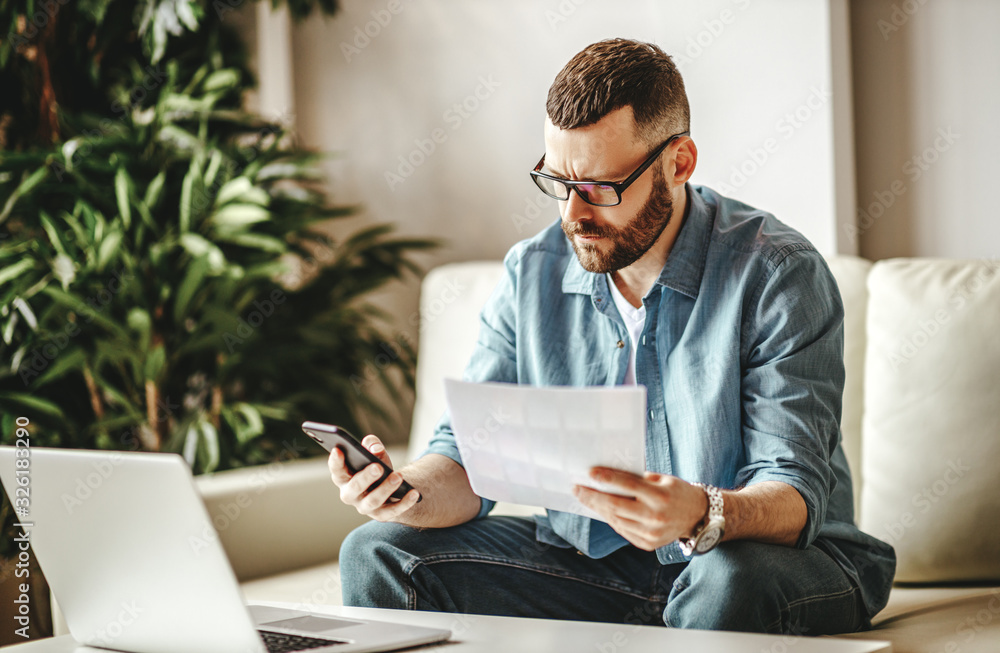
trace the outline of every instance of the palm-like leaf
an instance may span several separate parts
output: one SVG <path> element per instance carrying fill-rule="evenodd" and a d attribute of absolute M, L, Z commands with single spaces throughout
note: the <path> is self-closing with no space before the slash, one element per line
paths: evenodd
<path fill-rule="evenodd" d="M 330 236 L 329 221 L 351 214 L 354 208 L 330 206 L 319 188 L 321 156 L 293 147 L 283 129 L 241 109 L 241 95 L 251 82 L 240 49 L 216 12 L 193 0 L 81 0 L 61 7 L 51 30 L 0 42 L 0 83 L 22 80 L 25 96 L 0 99 L 0 134 L 7 147 L 0 158 L 0 427 L 8 439 L 15 414 L 29 416 L 41 437 L 34 443 L 70 447 L 172 450 L 183 454 L 197 472 L 272 460 L 296 431 L 294 423 L 307 417 L 355 425 L 359 410 L 393 412 L 371 400 L 373 383 L 398 394 L 400 381 L 412 384 L 414 353 L 409 342 L 390 336 L 383 314 L 365 298 L 370 292 L 417 270 L 410 254 L 434 245 L 426 240 L 394 237 L 387 225 L 369 227 L 341 239 Z M 54 92 L 73 87 L 80 92 L 62 96 L 58 125 L 45 125 L 32 116 L 41 96 L 33 90 L 30 48 L 49 52 Z M 292 15 L 303 18 L 316 4 L 329 13 L 337 6 L 332 0 L 291 0 Z M 0 24 L 12 24 L 29 9 L 30 0 L 0 6 Z M 300 267 L 306 278 L 284 286 L 279 279 L 295 278 Z"/>

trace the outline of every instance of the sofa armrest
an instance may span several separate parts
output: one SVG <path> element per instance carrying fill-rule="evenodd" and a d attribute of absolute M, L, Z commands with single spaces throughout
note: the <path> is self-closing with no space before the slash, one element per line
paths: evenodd
<path fill-rule="evenodd" d="M 239 582 L 312 566 L 337 559 L 341 543 L 350 531 L 368 520 L 340 501 L 336 487 L 331 481 L 325 457 L 321 456 L 202 475 L 195 480 L 218 536 Z M 390 456 L 398 460 L 405 460 L 405 450 L 389 448 Z"/>

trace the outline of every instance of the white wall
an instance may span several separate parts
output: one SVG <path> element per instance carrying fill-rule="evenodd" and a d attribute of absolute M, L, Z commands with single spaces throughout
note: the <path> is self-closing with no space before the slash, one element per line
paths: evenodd
<path fill-rule="evenodd" d="M 291 29 L 295 122 L 301 144 L 338 155 L 329 164 L 332 194 L 337 202 L 362 204 L 360 221 L 395 222 L 403 233 L 444 238 L 446 246 L 422 260 L 429 266 L 457 260 L 500 259 L 511 245 L 558 219 L 555 204 L 535 189 L 527 174 L 543 152 L 542 130 L 546 92 L 556 73 L 574 54 L 593 41 L 618 35 L 655 42 L 674 56 L 685 79 L 692 110 L 692 135 L 701 153 L 694 180 L 771 212 L 801 231 L 823 251 L 853 251 L 843 221 L 853 219 L 853 162 L 850 155 L 849 71 L 847 65 L 846 0 L 564 0 L 488 2 L 461 0 L 345 0 L 334 19 L 315 17 Z M 378 298 L 398 319 L 400 331 L 413 333 L 408 319 L 417 309 L 416 282 Z M 832 68 L 839 53 L 840 65 L 839 159 L 835 160 Z"/>
<path fill-rule="evenodd" d="M 546 205 L 539 219 L 524 223 L 544 201 L 526 175 L 541 154 L 545 94 L 554 76 L 571 56 L 591 42 L 615 35 L 654 41 L 676 57 L 686 81 L 692 108 L 692 134 L 702 153 L 695 179 L 766 209 L 800 229 L 824 251 L 836 250 L 832 136 L 829 25 L 827 0 L 724 0 L 685 2 L 570 0 L 554 1 L 464 2 L 460 0 L 404 0 L 400 3 L 347 1 L 334 20 L 313 19 L 293 32 L 297 124 L 304 143 L 343 155 L 331 170 L 335 195 L 342 200 L 363 202 L 371 219 L 397 222 L 411 232 L 447 236 L 452 248 L 439 254 L 445 260 L 499 257 L 516 241 L 532 234 L 557 216 L 554 206 Z M 397 15 L 387 10 L 392 4 L 400 6 Z M 401 157 L 421 164 L 412 168 Z M 433 143 L 435 128 L 442 143 Z"/>
<path fill-rule="evenodd" d="M 850 4 L 854 83 L 860 243 L 862 255 L 873 260 L 895 256 L 977 257 L 1000 258 L 1000 221 L 996 216 L 996 191 L 1000 175 L 1000 4 L 996 0 L 853 0 Z"/>

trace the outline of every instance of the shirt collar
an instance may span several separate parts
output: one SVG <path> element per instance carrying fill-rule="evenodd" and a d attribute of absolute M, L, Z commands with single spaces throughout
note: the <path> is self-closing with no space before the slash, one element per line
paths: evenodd
<path fill-rule="evenodd" d="M 680 230 L 668 256 L 667 260 L 656 282 L 692 298 L 697 297 L 703 274 L 708 249 L 711 238 L 713 217 L 711 209 L 700 194 L 692 188 L 690 184 L 685 184 L 688 202 Z M 563 276 L 562 287 L 563 292 L 594 295 L 599 288 L 598 283 L 604 275 L 589 272 L 582 267 L 574 253 Z"/>

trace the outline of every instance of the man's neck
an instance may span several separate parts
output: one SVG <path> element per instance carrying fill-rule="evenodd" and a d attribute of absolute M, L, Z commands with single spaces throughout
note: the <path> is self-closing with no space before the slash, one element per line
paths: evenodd
<path fill-rule="evenodd" d="M 686 212 L 688 200 L 686 188 L 681 186 L 679 198 L 675 197 L 673 213 L 669 222 L 658 238 L 646 253 L 631 265 L 611 273 L 612 278 L 620 292 L 631 305 L 638 307 L 642 305 L 642 299 L 649 291 L 660 275 L 679 232 Z"/>

